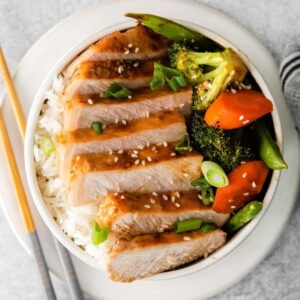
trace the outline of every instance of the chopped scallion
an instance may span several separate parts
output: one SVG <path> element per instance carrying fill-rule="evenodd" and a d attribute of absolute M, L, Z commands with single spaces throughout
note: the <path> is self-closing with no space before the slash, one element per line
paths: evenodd
<path fill-rule="evenodd" d="M 203 223 L 200 229 L 202 232 L 207 233 L 212 230 L 218 227 L 214 224 L 212 223 L 205 223 L 204 225 Z"/>
<path fill-rule="evenodd" d="M 101 122 L 99 121 L 94 121 L 93 123 L 92 121 L 91 128 L 98 134 L 102 134 L 103 132 L 103 127 Z"/>
<path fill-rule="evenodd" d="M 213 186 L 218 188 L 227 186 L 229 183 L 228 178 L 224 171 L 217 163 L 209 161 L 204 161 L 203 163 L 202 161 L 201 169 L 206 180 L 209 184 Z"/>
<path fill-rule="evenodd" d="M 200 187 L 201 191 L 201 196 L 200 198 L 203 204 L 205 205 L 209 205 L 214 202 L 214 194 L 213 187 L 208 183 L 204 177 L 199 177 L 191 182 L 191 185 L 196 187 Z"/>
<path fill-rule="evenodd" d="M 180 140 L 175 146 L 175 151 L 180 153 L 183 152 L 191 152 L 193 149 L 190 144 L 190 140 L 188 135 L 187 134 L 183 136 Z"/>
<path fill-rule="evenodd" d="M 188 85 L 185 79 L 181 73 L 177 70 L 167 67 L 164 66 L 158 63 L 154 63 L 154 72 L 152 81 L 150 83 L 150 87 L 153 91 L 154 90 L 164 87 L 166 83 L 167 83 L 172 90 L 176 92 L 181 88 L 182 88 Z"/>
<path fill-rule="evenodd" d="M 97 222 L 94 222 L 93 224 L 91 236 L 91 240 L 93 244 L 94 245 L 96 246 L 103 242 L 107 239 L 109 233 L 109 229 L 108 227 L 102 228 L 100 228 Z"/>
<path fill-rule="evenodd" d="M 41 149 L 45 156 L 49 156 L 51 153 L 55 151 L 55 146 L 51 138 L 47 136 L 45 136 L 40 139 L 39 144 L 40 149 Z"/>
<path fill-rule="evenodd" d="M 113 98 L 120 99 L 127 98 L 132 95 L 132 93 L 127 87 L 120 83 L 112 83 L 107 90 L 103 95 L 104 97 L 109 98 Z"/>
<path fill-rule="evenodd" d="M 187 219 L 189 220 L 180 221 L 176 223 L 175 228 L 175 232 L 177 233 L 189 231 L 196 230 L 200 228 L 202 223 L 201 219 Z"/>

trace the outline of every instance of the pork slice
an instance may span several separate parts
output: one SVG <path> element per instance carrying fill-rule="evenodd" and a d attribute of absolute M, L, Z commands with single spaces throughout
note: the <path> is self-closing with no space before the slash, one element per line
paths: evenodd
<path fill-rule="evenodd" d="M 226 233 L 219 229 L 216 229 L 204 234 L 201 230 L 182 233 L 163 233 L 155 235 L 149 235 L 130 237 L 131 236 L 114 237 L 110 237 L 107 243 L 108 258 L 107 269 L 112 280 L 124 282 L 129 282 L 169 270 L 173 269 L 196 260 L 215 251 L 225 244 L 226 240 Z"/>
<path fill-rule="evenodd" d="M 136 26 L 136 27 L 114 33 L 102 38 L 97 42 L 90 46 L 69 64 L 63 72 L 65 76 L 70 77 L 81 63 L 87 61 L 123 60 L 139 60 L 159 58 L 165 55 L 169 44 L 169 40 L 162 36 L 155 33 L 149 29 L 141 25 Z"/>
<path fill-rule="evenodd" d="M 129 121 L 146 117 L 150 114 L 179 108 L 184 116 L 188 116 L 191 112 L 192 92 L 192 87 L 188 87 L 175 92 L 169 89 L 162 89 L 153 91 L 148 88 L 144 88 L 133 91 L 132 99 L 121 99 L 101 98 L 99 94 L 75 96 L 66 103 L 64 114 L 64 130 L 68 131 L 90 127 L 93 121 L 100 121 L 107 124 L 114 123 L 123 120 Z"/>
<path fill-rule="evenodd" d="M 126 61 L 109 61 L 87 62 L 81 63 L 67 83 L 61 98 L 64 103 L 76 95 L 94 94 L 98 93 L 102 95 L 109 87 L 111 84 L 116 82 L 124 84 L 128 89 L 134 89 L 148 86 L 152 78 L 154 62 L 153 60 L 143 60 L 145 61 L 140 61 L 138 67 L 134 67 L 134 63 Z"/>
<path fill-rule="evenodd" d="M 103 134 L 99 134 L 90 128 L 67 132 L 57 138 L 57 159 L 59 174 L 65 174 L 71 158 L 78 154 L 107 152 L 121 150 L 126 150 L 140 148 L 150 144 L 155 144 L 163 141 L 167 143 L 178 141 L 186 132 L 186 127 L 184 118 L 177 110 L 169 111 L 157 113 L 152 115 L 147 118 L 134 120 L 125 124 L 111 124 L 104 130 Z"/>
<path fill-rule="evenodd" d="M 198 191 L 192 190 L 181 192 L 151 193 L 146 194 L 128 193 L 108 194 L 101 200 L 101 204 L 99 205 L 97 221 L 100 227 L 109 227 L 111 231 L 118 234 L 141 235 L 167 231 L 173 228 L 176 222 L 194 218 L 200 218 L 205 223 L 213 223 L 220 227 L 224 225 L 229 218 L 229 214 L 220 214 L 215 212 L 211 206 L 204 205 L 198 196 Z"/>
<path fill-rule="evenodd" d="M 198 177 L 201 173 L 201 168 L 202 156 L 196 152 L 191 152 L 173 156 L 174 152 L 174 145 L 170 146 L 158 146 L 154 152 L 151 147 L 139 151 L 135 150 L 126 151 L 122 153 L 108 154 L 84 154 L 78 155 L 72 158 L 69 176 L 66 181 L 67 187 L 68 201 L 70 205 L 81 205 L 98 201 L 109 192 L 118 192 L 122 191 L 131 193 L 138 192 L 142 193 L 175 191 L 182 191 L 194 189 L 190 182 Z"/>

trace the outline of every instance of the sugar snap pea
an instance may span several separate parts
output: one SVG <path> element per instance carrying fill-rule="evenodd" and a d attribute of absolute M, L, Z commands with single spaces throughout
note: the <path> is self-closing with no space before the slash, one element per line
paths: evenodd
<path fill-rule="evenodd" d="M 173 41 L 178 42 L 188 41 L 197 44 L 197 46 L 203 50 L 209 50 L 215 48 L 214 44 L 211 40 L 199 33 L 184 26 L 173 21 L 169 20 L 165 18 L 150 14 L 131 13 L 127 13 L 126 16 L 133 18 L 137 20 L 145 26 L 149 28 L 155 32 L 164 36 L 168 38 Z"/>
<path fill-rule="evenodd" d="M 259 153 L 260 157 L 269 168 L 275 170 L 287 169 L 288 167 L 284 160 L 282 155 L 278 146 L 271 136 L 271 135 L 264 121 L 260 119 L 253 124 L 253 131 L 255 136 L 258 140 Z"/>
<path fill-rule="evenodd" d="M 225 226 L 225 230 L 229 233 L 236 231 L 238 229 L 243 226 L 255 217 L 261 210 L 263 206 L 262 202 L 256 201 L 251 201 L 241 209 L 229 220 Z"/>

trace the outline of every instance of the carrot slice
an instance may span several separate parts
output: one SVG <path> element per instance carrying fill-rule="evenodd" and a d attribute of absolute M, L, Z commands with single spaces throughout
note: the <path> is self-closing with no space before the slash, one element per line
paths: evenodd
<path fill-rule="evenodd" d="M 252 90 L 240 90 L 235 93 L 227 92 L 222 92 L 219 96 L 207 110 L 204 119 L 207 124 L 214 127 L 218 127 L 224 129 L 234 129 L 242 127 L 247 125 L 273 110 L 273 106 L 271 101 L 266 98 L 262 93 Z"/>
<path fill-rule="evenodd" d="M 252 161 L 240 165 L 228 174 L 229 185 L 225 187 L 217 189 L 213 206 L 213 210 L 219 213 L 230 213 L 238 210 L 255 197 L 261 192 L 263 185 L 267 177 L 269 169 L 267 167 L 262 161 Z"/>

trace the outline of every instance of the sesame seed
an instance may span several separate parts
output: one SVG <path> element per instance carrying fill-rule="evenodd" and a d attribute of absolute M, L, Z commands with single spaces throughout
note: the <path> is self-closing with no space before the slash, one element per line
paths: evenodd
<path fill-rule="evenodd" d="M 138 154 L 138 151 L 137 150 L 133 150 L 134 155 L 135 154 Z"/>
<path fill-rule="evenodd" d="M 243 193 L 244 196 L 247 196 L 251 194 L 248 192 Z"/>
<path fill-rule="evenodd" d="M 176 202 L 175 201 L 175 196 L 172 196 L 171 199 L 172 203 Z"/>
<path fill-rule="evenodd" d="M 231 92 L 235 94 L 236 93 L 238 92 L 234 89 L 232 88 L 231 87 Z"/>
<path fill-rule="evenodd" d="M 245 118 L 244 117 L 242 114 L 239 118 L 240 122 L 241 121 Z"/>
<path fill-rule="evenodd" d="M 128 45 L 128 48 L 132 48 L 133 46 L 132 42 L 131 44 L 130 42 Z"/>
<path fill-rule="evenodd" d="M 119 194 L 116 192 L 115 191 L 114 196 L 117 196 Z"/>
<path fill-rule="evenodd" d="M 136 154 L 131 154 L 132 159 L 133 158 L 137 158 L 139 156 Z"/>
<path fill-rule="evenodd" d="M 180 104 L 179 107 L 179 108 L 183 108 L 184 106 L 184 104 Z"/>
<path fill-rule="evenodd" d="M 87 102 L 88 104 L 93 105 L 94 104 L 92 99 L 88 99 Z"/>
<path fill-rule="evenodd" d="M 147 159 L 150 163 L 152 160 L 153 159 L 149 156 L 147 156 Z"/>
<path fill-rule="evenodd" d="M 118 124 L 119 120 L 117 117 L 115 120 L 115 124 Z"/>
<path fill-rule="evenodd" d="M 123 149 L 120 149 L 120 151 L 119 149 L 117 153 L 122 154 L 123 153 Z"/>
<path fill-rule="evenodd" d="M 147 142 L 146 146 L 149 147 L 150 145 L 150 141 L 147 141 Z"/>
<path fill-rule="evenodd" d="M 183 176 L 187 178 L 189 177 L 189 174 L 185 173 L 183 173 Z"/>
<path fill-rule="evenodd" d="M 122 124 L 125 125 L 127 124 L 126 120 L 122 120 Z"/>
<path fill-rule="evenodd" d="M 139 52 L 139 48 L 137 46 L 135 49 L 135 53 L 138 53 Z"/>
<path fill-rule="evenodd" d="M 177 153 L 173 152 L 169 155 L 172 156 L 176 156 L 176 154 Z"/>
<path fill-rule="evenodd" d="M 180 206 L 180 204 L 179 203 L 175 203 L 175 205 L 178 209 Z"/>
<path fill-rule="evenodd" d="M 152 151 L 155 151 L 156 149 L 156 147 L 152 147 Z"/>
<path fill-rule="evenodd" d="M 155 199 L 151 198 L 150 197 L 150 201 L 153 205 L 154 204 L 156 203 Z"/>
<path fill-rule="evenodd" d="M 123 53 L 126 55 L 129 54 L 129 50 L 127 50 Z"/>
<path fill-rule="evenodd" d="M 119 157 L 118 159 L 117 155 L 114 159 L 115 162 L 118 162 Z"/>
<path fill-rule="evenodd" d="M 144 114 L 146 114 L 146 118 L 149 118 L 150 115 L 149 111 L 145 111 L 147 112 Z"/>
<path fill-rule="evenodd" d="M 124 200 L 125 198 L 124 194 L 123 196 L 122 194 L 120 198 Z"/>
<path fill-rule="evenodd" d="M 141 150 L 145 149 L 144 148 L 144 146 L 142 145 L 138 145 L 137 148 Z"/>
<path fill-rule="evenodd" d="M 134 165 L 138 165 L 140 161 L 138 160 L 140 159 L 136 160 L 134 163 L 136 164 Z"/>
<path fill-rule="evenodd" d="M 168 196 L 164 194 L 162 196 L 164 200 L 168 200 Z"/>
<path fill-rule="evenodd" d="M 254 180 L 252 183 L 252 187 L 255 188 L 256 188 L 257 185 L 256 184 Z"/>
<path fill-rule="evenodd" d="M 241 161 L 241 164 L 245 164 L 247 162 L 245 161 Z"/>
<path fill-rule="evenodd" d="M 163 146 L 166 147 L 168 146 L 167 142 L 163 141 Z"/>
<path fill-rule="evenodd" d="M 242 124 L 246 124 L 250 122 L 250 120 L 246 120 L 242 122 Z"/>
<path fill-rule="evenodd" d="M 159 195 L 155 192 L 152 192 L 153 197 L 154 196 L 155 196 Z"/>
<path fill-rule="evenodd" d="M 198 194 L 198 198 L 201 200 L 203 200 L 200 194 Z"/>
<path fill-rule="evenodd" d="M 177 190 L 176 194 L 177 198 L 180 198 L 180 194 Z"/>
<path fill-rule="evenodd" d="M 149 209 L 151 208 L 151 206 L 147 204 L 143 206 L 146 208 Z"/>
<path fill-rule="evenodd" d="M 109 155 L 112 155 L 113 153 L 113 151 L 111 149 L 109 152 Z"/>
<path fill-rule="evenodd" d="M 124 70 L 124 68 L 121 64 L 118 68 L 118 73 L 121 74 Z"/>
<path fill-rule="evenodd" d="M 237 207 L 235 206 L 231 206 L 232 209 L 235 209 Z"/>
<path fill-rule="evenodd" d="M 241 177 L 246 178 L 247 174 L 246 172 L 241 175 L 243 176 Z"/>
<path fill-rule="evenodd" d="M 187 236 L 185 236 L 184 235 L 183 240 L 187 241 L 191 240 L 191 238 Z"/>
<path fill-rule="evenodd" d="M 131 99 L 132 99 L 132 96 L 130 95 L 126 98 Z"/>
<path fill-rule="evenodd" d="M 133 65 L 134 67 L 138 67 L 139 66 L 139 62 L 135 62 Z"/>
<path fill-rule="evenodd" d="M 79 161 L 80 160 L 80 156 L 78 154 L 76 157 L 76 161 Z"/>
<path fill-rule="evenodd" d="M 144 167 L 146 163 L 145 160 L 142 160 L 142 161 L 141 163 Z"/>

